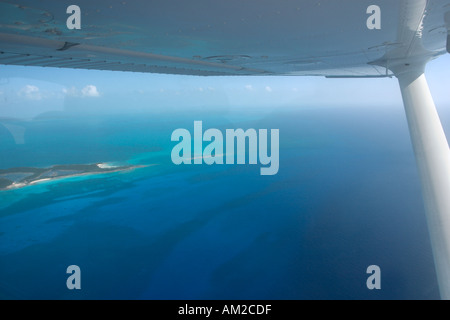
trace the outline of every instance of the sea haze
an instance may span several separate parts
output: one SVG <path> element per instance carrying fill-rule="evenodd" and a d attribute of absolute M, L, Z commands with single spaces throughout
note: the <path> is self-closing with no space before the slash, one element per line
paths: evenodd
<path fill-rule="evenodd" d="M 120 165 L 150 165 L 130 171 L 68 178 L 0 192 L 0 298 L 49 299 L 435 299 L 439 296 L 417 172 L 402 106 L 389 108 L 328 108 L 274 109 L 269 113 L 234 111 L 207 112 L 201 110 L 172 113 L 96 116 L 48 115 L 25 121 L 9 119 L 0 121 L 0 168 L 31 167 L 49 167 L 54 165 L 105 163 Z M 171 161 L 171 133 L 179 127 L 192 131 L 195 120 L 203 120 L 203 129 L 280 129 L 280 169 L 276 176 L 260 176 L 260 165 L 174 165 Z M 369 291 L 366 286 L 366 268 L 371 265 L 381 266 L 382 291 Z M 66 267 L 77 264 L 81 269 L 81 290 L 70 291 L 66 287 Z"/>

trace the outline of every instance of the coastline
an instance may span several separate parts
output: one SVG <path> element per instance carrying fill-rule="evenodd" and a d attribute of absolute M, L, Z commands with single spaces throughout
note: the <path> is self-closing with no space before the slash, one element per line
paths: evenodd
<path fill-rule="evenodd" d="M 16 168 L 0 170 L 0 178 L 3 180 L 9 181 L 10 183 L 3 181 L 3 186 L 0 185 L 0 191 L 5 191 L 18 189 L 37 184 L 69 178 L 85 176 L 129 171 L 150 166 L 152 165 L 138 165 L 116 166 L 109 165 L 105 163 L 94 163 L 96 164 L 81 165 L 77 164 L 73 165 L 57 165 L 47 168 L 33 168 L 29 167 L 25 168 Z M 24 179 L 12 180 L 3 177 L 18 175 L 22 174 L 28 174 Z"/>

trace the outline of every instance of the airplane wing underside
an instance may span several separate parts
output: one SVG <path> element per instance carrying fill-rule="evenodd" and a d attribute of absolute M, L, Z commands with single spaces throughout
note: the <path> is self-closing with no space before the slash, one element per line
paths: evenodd
<path fill-rule="evenodd" d="M 65 11 L 72 1 L 22 0 L 0 2 L 0 64 L 144 72 L 193 75 L 311 75 L 335 77 L 391 77 L 390 64 L 398 60 L 413 59 L 417 56 L 431 59 L 446 52 L 448 30 L 450 26 L 445 17 L 450 15 L 450 0 L 283 0 L 238 0 L 216 1 L 206 0 L 96 1 L 76 0 L 81 10 L 81 29 L 68 30 L 66 22 L 70 15 Z M 372 15 L 366 11 L 371 4 L 380 7 L 380 29 L 369 29 L 366 22 Z"/>

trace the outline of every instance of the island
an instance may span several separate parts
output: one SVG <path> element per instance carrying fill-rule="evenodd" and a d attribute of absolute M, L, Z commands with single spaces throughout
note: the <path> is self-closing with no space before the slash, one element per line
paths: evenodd
<path fill-rule="evenodd" d="M 51 181 L 57 179 L 87 175 L 93 175 L 117 172 L 131 170 L 138 168 L 147 167 L 143 165 L 112 166 L 105 163 L 97 163 L 95 164 L 80 164 L 56 165 L 47 168 L 25 167 L 6 169 L 0 169 L 0 191 L 20 188 L 42 182 Z"/>

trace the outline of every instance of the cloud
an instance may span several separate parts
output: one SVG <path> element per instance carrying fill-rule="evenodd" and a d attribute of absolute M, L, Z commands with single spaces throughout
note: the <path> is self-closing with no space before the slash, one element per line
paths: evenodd
<path fill-rule="evenodd" d="M 273 91 L 271 87 L 270 86 L 266 86 L 265 89 L 267 92 L 272 92 Z"/>
<path fill-rule="evenodd" d="M 99 97 L 100 95 L 100 94 L 97 89 L 96 86 L 92 85 L 89 85 L 85 87 L 81 90 L 81 93 L 82 97 Z"/>
<path fill-rule="evenodd" d="M 245 88 L 246 90 L 251 91 L 253 90 L 253 86 L 251 85 L 246 85 Z"/>
<path fill-rule="evenodd" d="M 40 100 L 42 99 L 42 95 L 38 87 L 37 87 L 33 85 L 27 85 L 19 91 L 19 95 L 29 100 Z"/>
<path fill-rule="evenodd" d="M 67 88 L 63 88 L 62 92 L 67 96 L 76 97 L 100 97 L 100 94 L 96 86 L 92 85 L 88 85 L 83 88 L 84 89 L 79 90 L 75 87 L 72 87 L 68 89 Z"/>

